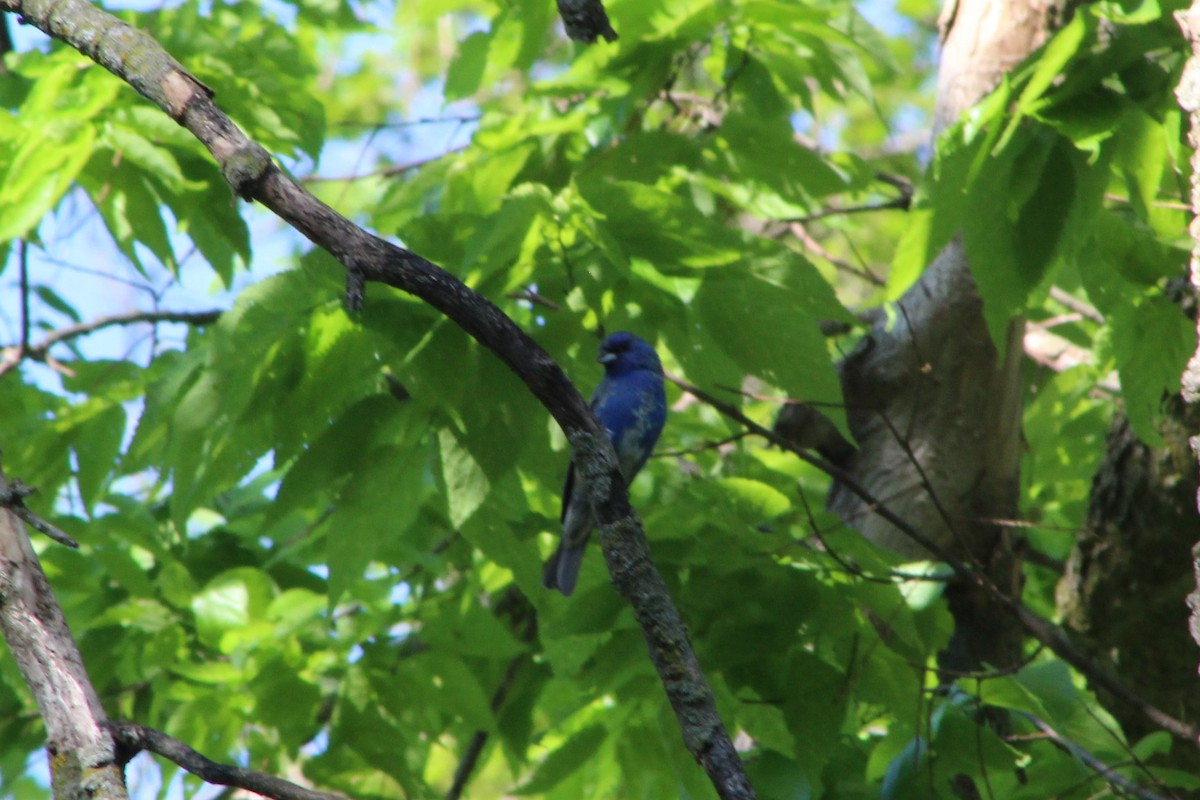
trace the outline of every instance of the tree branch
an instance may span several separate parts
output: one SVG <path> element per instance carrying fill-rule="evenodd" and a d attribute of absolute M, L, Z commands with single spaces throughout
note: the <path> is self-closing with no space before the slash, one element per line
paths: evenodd
<path fill-rule="evenodd" d="M 1196 745 L 1200 729 L 1186 722 L 1176 719 L 1150 704 L 1105 670 L 1070 641 L 1065 632 L 1053 623 L 1030 610 L 1017 599 L 1003 591 L 984 575 L 970 567 L 891 510 L 887 504 L 872 495 L 845 470 L 796 446 L 785 438 L 749 419 L 737 408 L 674 376 L 667 377 L 687 392 L 776 445 L 792 453 L 828 475 L 861 500 L 871 512 L 884 519 L 947 565 L 964 583 L 984 589 L 1034 637 L 1095 684 L 1100 686 L 1142 713 L 1159 727 Z"/>
<path fill-rule="evenodd" d="M 1114 768 L 1101 761 L 1075 742 L 1063 736 L 1046 722 L 1031 713 L 1018 711 L 1017 714 L 1027 720 L 1050 740 L 1079 760 L 1098 775 L 1131 796 L 1145 800 L 1169 800 L 1167 798 L 1144 788 L 1116 772 Z"/>
<path fill-rule="evenodd" d="M 56 800 L 128 800 L 127 792 L 112 738 L 104 728 L 106 715 L 85 670 L 77 648 L 18 515 L 12 508 L 0 508 L 0 628 L 22 675 L 31 690 L 45 725 L 53 794 Z M 14 489 L 0 468 L 0 493 L 13 494 Z"/>
<path fill-rule="evenodd" d="M 243 789 L 276 800 L 346 800 L 344 795 L 310 790 L 280 778 L 245 768 L 213 762 L 186 744 L 160 731 L 130 722 L 107 722 L 106 726 L 121 749 L 121 759 L 124 763 L 143 750 L 163 756 L 183 769 L 209 783 Z"/>
<path fill-rule="evenodd" d="M 616 589 L 632 607 L 681 728 L 684 744 L 705 770 L 721 798 L 744 800 L 755 796 L 735 748 L 717 712 L 714 694 L 698 663 L 685 626 L 649 556 L 642 525 L 630 505 L 610 439 L 557 363 L 493 303 L 466 287 L 459 279 L 416 253 L 391 244 L 357 226 L 313 196 L 274 165 L 267 151 L 244 134 L 211 100 L 212 91 L 191 75 L 149 36 L 82 0 L 0 0 L 0 8 L 18 12 L 31 24 L 80 51 L 121 78 L 192 133 L 211 152 L 237 196 L 258 201 L 328 252 L 353 276 L 390 285 L 422 299 L 448 317 L 512 369 L 561 426 L 598 521 L 599 539 Z M 602 9 L 599 3 L 583 1 L 570 7 Z"/>
<path fill-rule="evenodd" d="M 51 332 L 34 345 L 22 344 L 4 348 L 5 356 L 0 361 L 0 375 L 5 374 L 25 359 L 45 361 L 49 358 L 49 350 L 54 345 L 90 334 L 104 328 L 142 323 L 171 322 L 202 326 L 214 323 L 223 312 L 219 309 L 198 312 L 168 311 L 133 311 L 99 317 L 92 320 L 71 325 Z"/>
<path fill-rule="evenodd" d="M 844 207 L 832 206 L 802 216 L 777 220 L 778 222 L 787 223 L 806 224 L 832 216 L 847 216 L 862 213 L 889 210 L 910 210 L 912 198 L 910 193 L 889 200 Z"/>

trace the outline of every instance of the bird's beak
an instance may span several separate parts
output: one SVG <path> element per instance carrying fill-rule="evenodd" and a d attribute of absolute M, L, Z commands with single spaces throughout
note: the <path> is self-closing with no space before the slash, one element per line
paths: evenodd
<path fill-rule="evenodd" d="M 606 365 L 614 362 L 617 360 L 617 354 L 610 352 L 604 352 L 596 359 L 599 362 Z"/>

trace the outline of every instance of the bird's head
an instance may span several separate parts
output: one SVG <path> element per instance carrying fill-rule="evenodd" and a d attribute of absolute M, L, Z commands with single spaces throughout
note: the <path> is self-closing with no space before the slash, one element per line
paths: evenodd
<path fill-rule="evenodd" d="M 654 348 L 644 340 L 631 333 L 625 332 L 618 332 L 610 335 L 601 344 L 598 359 L 605 367 L 606 374 L 612 376 L 621 375 L 640 370 L 646 370 L 662 375 L 661 362 Z"/>

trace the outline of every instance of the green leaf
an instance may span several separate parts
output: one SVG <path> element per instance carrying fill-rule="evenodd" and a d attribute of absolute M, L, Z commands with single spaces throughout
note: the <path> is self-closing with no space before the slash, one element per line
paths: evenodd
<path fill-rule="evenodd" d="M 1183 370 L 1195 346 L 1195 328 L 1175 303 L 1162 296 L 1154 296 L 1115 311 L 1111 319 L 1113 330 L 1112 341 L 1127 414 L 1134 429 L 1142 440 L 1153 445 L 1162 442 L 1157 423 L 1165 397 L 1178 391 Z"/>
<path fill-rule="evenodd" d="M 473 95 L 479 88 L 487 62 L 492 39 L 491 32 L 474 32 L 460 44 L 457 57 L 450 65 L 446 78 L 445 95 L 448 100 L 458 100 Z"/>
<path fill-rule="evenodd" d="M 274 726 L 289 750 L 298 749 L 315 734 L 318 728 L 318 717 L 321 704 L 321 693 L 317 686 L 297 674 L 298 665 L 281 656 L 266 660 L 248 688 L 256 697 L 256 719 L 263 725 Z"/>
<path fill-rule="evenodd" d="M 456 528 L 461 527 L 482 504 L 490 490 L 490 484 L 484 472 L 468 451 L 449 430 L 443 429 L 438 435 L 443 477 L 451 524 Z"/>
<path fill-rule="evenodd" d="M 1066 64 L 1080 49 L 1095 18 L 1089 14 L 1077 14 L 1059 30 L 1042 51 L 1028 80 L 1017 99 L 1008 124 L 999 146 L 1004 147 L 1015 132 L 1023 117 L 1033 112 L 1037 102 L 1060 76 Z"/>
<path fill-rule="evenodd" d="M 1140 110 L 1129 110 L 1124 114 L 1118 137 L 1116 164 L 1124 178 L 1131 202 L 1140 219 L 1149 221 L 1156 215 L 1155 206 L 1167 161 L 1167 150 L 1166 135 L 1162 125 Z"/>
<path fill-rule="evenodd" d="M 331 605 L 357 581 L 362 578 L 367 565 L 387 547 L 398 548 L 401 553 L 411 553 L 416 548 L 405 545 L 405 536 L 420 512 L 423 500 L 432 487 L 426 481 L 423 459 L 414 458 L 414 452 L 395 446 L 383 446 L 363 455 L 353 479 L 340 494 L 335 503 L 336 511 L 327 522 L 326 559 L 329 566 L 329 595 Z"/>
<path fill-rule="evenodd" d="M 791 509 L 791 501 L 786 495 L 766 483 L 741 477 L 727 477 L 719 480 L 718 485 L 728 491 L 738 504 L 748 512 L 748 516 L 769 519 L 780 516 Z"/>
<path fill-rule="evenodd" d="M 28 135 L 13 155 L 9 167 L 0 177 L 0 242 L 28 235 L 60 201 L 90 157 L 96 137 L 95 129 L 89 124 L 59 121 Z"/>
<path fill-rule="evenodd" d="M 994 342 L 1003 347 L 1010 320 L 1024 308 L 1028 296 L 1045 276 L 1056 255 L 1076 200 L 1076 157 L 1072 148 L 1056 136 L 1034 136 L 1017 139 L 991 159 L 969 188 L 964 225 L 964 239 L 970 266 L 984 300 L 984 313 Z M 1002 204 L 995 198 L 1007 198 Z M 1009 222 L 1015 211 L 1015 223 Z"/>
<path fill-rule="evenodd" d="M 544 793 L 554 788 L 578 769 L 599 750 L 608 738 L 608 732 L 603 726 L 595 725 L 582 729 L 548 755 L 538 767 L 531 778 L 512 792 L 518 796 Z"/>
<path fill-rule="evenodd" d="M 270 578 L 258 569 L 244 567 L 226 571 L 211 580 L 192 600 L 192 610 L 196 617 L 197 632 L 203 641 L 210 646 L 219 647 L 225 633 L 245 626 L 252 620 L 262 619 L 275 593 L 275 588 Z"/>
<path fill-rule="evenodd" d="M 101 491 L 116 467 L 126 428 L 126 413 L 120 405 L 111 404 L 77 426 L 72 437 L 78 470 L 78 482 L 81 498 L 86 507 L 91 508 L 102 498 Z"/>
<path fill-rule="evenodd" d="M 66 316 L 78 324 L 82 319 L 76 309 L 68 303 L 57 293 L 52 288 L 40 284 L 36 284 L 31 288 L 35 295 L 50 307 Z"/>
<path fill-rule="evenodd" d="M 174 189 L 181 189 L 185 181 L 184 177 L 177 161 L 169 149 L 156 145 L 136 130 L 114 122 L 106 127 L 101 141 L 115 152 L 114 158 L 118 160 L 128 160 L 159 181 Z"/>
<path fill-rule="evenodd" d="M 845 430 L 844 413 L 840 413 L 841 388 L 818 323 L 819 319 L 842 319 L 845 313 L 824 281 L 808 263 L 797 257 L 793 263 L 793 270 L 783 279 L 769 278 L 744 269 L 711 270 L 707 273 L 693 304 L 707 333 L 712 336 L 722 351 L 748 374 L 755 375 L 784 390 L 789 398 L 826 404 L 831 417 Z"/>

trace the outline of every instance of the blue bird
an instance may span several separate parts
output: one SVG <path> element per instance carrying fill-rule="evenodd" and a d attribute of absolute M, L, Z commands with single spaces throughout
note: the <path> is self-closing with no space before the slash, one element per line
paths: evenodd
<path fill-rule="evenodd" d="M 605 367 L 605 376 L 593 394 L 590 405 L 597 418 L 609 433 L 627 486 L 640 470 L 653 450 L 665 422 L 666 408 L 662 366 L 658 355 L 649 343 L 629 332 L 618 332 L 607 337 L 601 345 L 598 360 Z M 588 539 L 595 525 L 594 515 L 583 486 L 575 480 L 575 468 L 573 463 L 568 471 L 563 492 L 562 521 L 562 539 L 555 552 L 546 564 L 543 575 L 543 585 L 569 596 L 573 593 Z"/>

